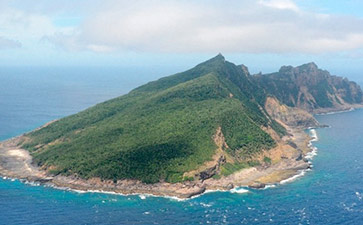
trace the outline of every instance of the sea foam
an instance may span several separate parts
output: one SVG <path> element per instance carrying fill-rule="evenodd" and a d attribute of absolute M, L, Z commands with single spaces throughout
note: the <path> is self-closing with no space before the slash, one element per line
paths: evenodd
<path fill-rule="evenodd" d="M 295 180 L 300 177 L 304 176 L 307 170 L 301 170 L 300 173 L 297 174 L 284 180 L 280 181 L 280 185 L 281 184 L 289 183 Z"/>
<path fill-rule="evenodd" d="M 310 160 L 312 160 L 314 156 L 318 155 L 317 154 L 317 150 L 318 150 L 314 145 L 313 147 L 313 142 L 315 142 L 319 140 L 316 130 L 314 128 L 310 128 L 312 129 L 309 129 L 309 134 L 311 138 L 311 139 L 308 144 L 308 147 L 312 150 L 306 154 L 305 159 Z"/>
<path fill-rule="evenodd" d="M 250 192 L 246 189 L 242 189 L 244 188 L 236 187 L 238 188 L 231 189 L 230 191 L 231 193 L 235 193 L 242 194 Z"/>
<path fill-rule="evenodd" d="M 312 128 L 312 129 L 309 130 L 309 133 L 312 139 L 309 141 L 312 142 L 318 141 L 318 138 L 316 130 Z"/>
<path fill-rule="evenodd" d="M 284 180 L 280 181 L 280 185 L 281 184 L 289 183 L 299 178 L 300 177 L 304 176 L 306 172 L 311 170 L 310 168 L 313 166 L 311 162 L 311 161 L 317 154 L 317 150 L 318 150 L 314 145 L 313 147 L 313 142 L 315 142 L 319 140 L 316 130 L 317 129 L 311 128 L 309 128 L 309 135 L 311 138 L 308 144 L 308 147 L 312 150 L 306 154 L 304 158 L 308 160 L 311 165 L 310 166 L 308 169 L 300 170 L 298 174 L 295 175 Z"/>

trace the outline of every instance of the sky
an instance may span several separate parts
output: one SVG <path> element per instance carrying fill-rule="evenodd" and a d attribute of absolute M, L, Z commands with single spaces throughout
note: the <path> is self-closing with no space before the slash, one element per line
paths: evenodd
<path fill-rule="evenodd" d="M 313 61 L 320 67 L 336 74 L 363 80 L 363 25 L 363 1 L 355 0 L 232 0 L 225 1 L 208 0 L 135 0 L 131 1 L 117 0 L 0 0 L 0 66 L 115 66 L 119 67 L 132 66 L 140 67 L 145 66 L 169 66 L 177 65 L 181 68 L 187 68 L 221 53 L 230 61 L 248 66 L 252 73 L 261 72 L 265 73 L 277 71 L 282 65 L 298 65 Z"/>

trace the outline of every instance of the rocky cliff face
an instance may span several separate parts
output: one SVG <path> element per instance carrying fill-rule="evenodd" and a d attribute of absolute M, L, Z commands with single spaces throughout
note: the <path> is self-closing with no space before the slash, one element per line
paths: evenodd
<path fill-rule="evenodd" d="M 319 125 L 318 121 L 309 113 L 306 111 L 302 109 L 294 107 L 290 107 L 280 103 L 276 98 L 272 97 L 268 97 L 265 104 L 265 108 L 268 113 L 271 117 L 277 121 L 290 127 L 299 128 L 318 127 Z"/>
<path fill-rule="evenodd" d="M 265 89 L 267 93 L 274 96 L 282 103 L 292 107 L 297 107 L 308 111 L 309 112 L 318 112 L 323 110 L 321 109 L 333 109 L 340 110 L 348 108 L 353 104 L 363 104 L 363 93 L 359 85 L 354 82 L 350 81 L 346 78 L 331 75 L 328 71 L 319 69 L 315 63 L 309 63 L 296 67 L 288 66 L 284 66 L 280 68 L 279 72 L 263 75 L 257 75 L 253 76 L 257 83 Z"/>

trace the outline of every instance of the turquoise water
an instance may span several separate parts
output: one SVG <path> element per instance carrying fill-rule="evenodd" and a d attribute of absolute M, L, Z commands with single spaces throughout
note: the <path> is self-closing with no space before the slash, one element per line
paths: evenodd
<path fill-rule="evenodd" d="M 339 114 L 319 116 L 316 118 L 322 123 L 332 127 L 317 130 L 319 141 L 313 143 L 318 149 L 318 155 L 313 159 L 314 168 L 293 182 L 262 190 L 251 190 L 243 194 L 224 192 L 208 193 L 200 197 L 185 201 L 147 196 L 125 196 L 95 193 L 81 193 L 59 190 L 49 187 L 28 185 L 16 180 L 0 179 L 0 224 L 176 224 L 304 224 L 363 224 L 363 109 Z M 162 75 L 170 71 L 155 71 L 155 77 L 149 77 L 147 71 L 130 69 L 127 73 L 120 74 L 119 70 L 89 69 L 44 69 L 0 69 L 0 82 L 2 86 L 0 90 L 0 139 L 5 139 L 32 129 L 46 122 L 78 111 L 103 100 L 123 94 L 138 85 Z M 130 73 L 137 75 L 130 78 Z"/>

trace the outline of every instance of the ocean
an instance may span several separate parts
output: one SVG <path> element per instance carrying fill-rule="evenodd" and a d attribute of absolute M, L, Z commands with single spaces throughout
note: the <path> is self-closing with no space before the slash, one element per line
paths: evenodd
<path fill-rule="evenodd" d="M 16 180 L 0 178 L 0 224 L 156 224 L 323 224 L 363 224 L 363 110 L 355 110 L 349 112 L 316 116 L 317 120 L 331 127 L 316 130 L 318 140 L 312 144 L 317 148 L 317 154 L 313 159 L 313 168 L 294 180 L 262 190 L 252 190 L 244 187 L 236 193 L 226 192 L 211 192 L 189 200 L 181 201 L 176 199 L 139 195 L 126 196 L 101 193 L 83 193 L 27 184 Z M 0 68 L 0 141 L 34 129 L 48 121 L 72 114 L 104 100 L 124 94 L 139 85 L 175 71 L 171 68 L 154 70 L 130 68 L 57 68 Z"/>

